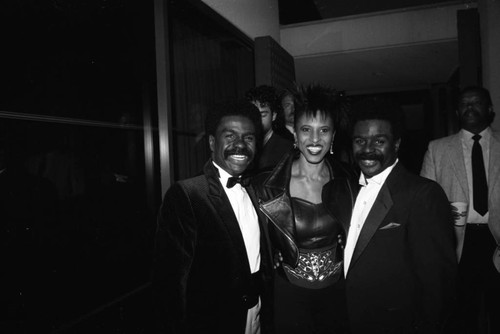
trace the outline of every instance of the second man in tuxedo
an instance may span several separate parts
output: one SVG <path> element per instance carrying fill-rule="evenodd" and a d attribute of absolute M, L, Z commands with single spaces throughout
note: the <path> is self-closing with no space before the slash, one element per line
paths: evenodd
<path fill-rule="evenodd" d="M 398 153 L 401 142 L 400 108 L 393 102 L 379 98 L 367 98 L 353 106 L 355 117 L 352 140 L 353 155 L 361 170 L 359 181 L 361 187 L 353 209 L 345 249 L 344 268 L 346 279 L 346 293 L 351 330 L 353 334 L 376 333 L 439 333 L 443 328 L 454 294 L 456 275 L 455 241 L 450 208 L 445 194 L 437 183 L 412 174 L 405 169 L 398 160 Z"/>

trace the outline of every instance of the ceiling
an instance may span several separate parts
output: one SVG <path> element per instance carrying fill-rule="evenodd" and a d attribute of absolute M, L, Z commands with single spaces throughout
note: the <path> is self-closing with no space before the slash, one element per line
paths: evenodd
<path fill-rule="evenodd" d="M 373 49 L 351 52 L 295 58 L 296 79 L 300 83 L 316 82 L 326 84 L 345 91 L 351 95 L 380 92 L 409 91 L 429 88 L 431 84 L 448 82 L 458 67 L 458 41 L 448 41 L 446 42 L 410 45 L 379 49 Z M 381 1 L 363 0 L 336 1 L 332 0 L 279 0 L 280 25 L 285 25 L 376 12 L 381 11 L 436 4 L 451 1 L 437 0 L 387 0 Z"/>
<path fill-rule="evenodd" d="M 342 17 L 352 15 L 356 15 L 382 11 L 406 8 L 411 7 L 450 2 L 450 0 L 383 0 L 381 1 L 367 0 L 283 0 L 278 0 L 279 8 L 279 16 L 280 24 L 283 25 L 313 21 L 325 19 Z M 462 1 L 465 2 L 475 2 L 474 0 Z"/>

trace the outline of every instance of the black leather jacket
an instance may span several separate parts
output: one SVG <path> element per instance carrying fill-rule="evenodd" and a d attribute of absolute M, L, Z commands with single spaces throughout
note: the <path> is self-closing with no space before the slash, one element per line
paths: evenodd
<path fill-rule="evenodd" d="M 284 262 L 294 268 L 297 266 L 299 250 L 296 241 L 296 233 L 295 220 L 291 203 L 289 189 L 292 163 L 298 156 L 298 152 L 294 151 L 284 157 L 272 171 L 264 171 L 255 176 L 252 182 L 259 198 L 259 209 L 267 216 L 270 237 L 274 248 L 280 251 Z M 334 161 L 328 155 L 325 160 L 333 177 L 322 189 L 322 201 L 330 214 L 344 226 L 344 237 L 348 230 L 351 215 L 358 189 L 357 178 L 353 170 L 343 163 Z"/>

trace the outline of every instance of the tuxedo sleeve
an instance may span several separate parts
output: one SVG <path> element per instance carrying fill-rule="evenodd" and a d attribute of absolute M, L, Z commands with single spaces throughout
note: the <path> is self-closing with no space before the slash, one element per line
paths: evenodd
<path fill-rule="evenodd" d="M 420 301 L 419 306 L 420 321 L 418 333 L 438 333 L 444 325 L 456 296 L 457 264 L 455 249 L 455 240 L 450 207 L 445 193 L 436 182 L 425 182 L 416 193 L 409 212 L 410 222 L 408 236 L 412 262 L 417 284 L 417 295 Z"/>
<path fill-rule="evenodd" d="M 153 296 L 155 308 L 155 326 L 158 333 L 182 333 L 186 317 L 186 303 L 187 283 L 197 240 L 197 223 L 188 194 L 177 182 L 166 193 L 158 216 L 153 263 L 152 281 L 153 287 Z"/>

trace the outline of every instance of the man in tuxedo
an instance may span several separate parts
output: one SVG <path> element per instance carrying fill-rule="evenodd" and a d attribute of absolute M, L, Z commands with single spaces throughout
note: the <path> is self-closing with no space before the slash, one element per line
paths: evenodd
<path fill-rule="evenodd" d="M 260 110 L 263 132 L 263 136 L 262 149 L 257 158 L 257 169 L 271 168 L 275 166 L 280 160 L 284 154 L 291 150 L 293 146 L 293 141 L 283 137 L 276 133 L 273 129 L 273 124 L 276 120 L 277 115 L 277 111 L 280 107 L 280 102 L 279 97 L 275 88 L 271 86 L 263 85 L 250 89 L 246 94 L 247 99 L 255 105 Z"/>
<path fill-rule="evenodd" d="M 355 117 L 352 139 L 353 155 L 361 170 L 359 181 L 361 186 L 355 202 L 344 252 L 344 268 L 349 319 L 352 333 L 437 333 L 441 331 L 454 295 L 456 272 L 455 242 L 450 208 L 446 196 L 437 183 L 410 173 L 398 161 L 398 152 L 401 142 L 401 109 L 394 103 L 377 96 L 360 101 L 353 106 Z"/>
<path fill-rule="evenodd" d="M 247 101 L 220 105 L 208 112 L 205 125 L 211 151 L 211 157 L 204 167 L 203 174 L 174 184 L 166 193 L 159 214 L 153 270 L 154 296 L 159 328 L 158 333 L 240 333 L 250 334 L 265 333 L 270 319 L 266 311 L 270 307 L 267 299 L 269 277 L 272 267 L 266 234 L 261 224 L 262 218 L 254 207 L 256 200 L 253 189 L 245 185 L 242 176 L 254 157 L 261 130 L 260 116 L 257 108 Z"/>
<path fill-rule="evenodd" d="M 455 226 L 458 242 L 459 271 L 461 280 L 458 312 L 456 317 L 457 327 L 455 333 L 500 333 L 499 313 L 500 287 L 500 257 L 499 247 L 500 241 L 500 150 L 500 133 L 491 129 L 490 125 L 494 118 L 492 102 L 488 90 L 481 87 L 466 87 L 459 95 L 457 112 L 462 129 L 456 134 L 430 142 L 426 153 L 420 175 L 438 182 L 446 193 L 450 202 L 468 202 L 468 212 L 465 225 Z"/>

